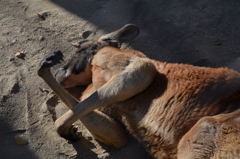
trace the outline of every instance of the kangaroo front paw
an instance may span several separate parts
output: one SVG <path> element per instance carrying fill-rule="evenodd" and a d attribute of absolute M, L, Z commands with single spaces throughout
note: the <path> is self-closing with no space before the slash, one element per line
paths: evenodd
<path fill-rule="evenodd" d="M 63 55 L 61 51 L 55 51 L 51 53 L 44 58 L 40 63 L 37 71 L 39 73 L 37 74 L 41 76 L 46 70 L 49 71 L 51 67 L 55 66 L 57 64 L 61 63 L 62 60 L 63 62 Z"/>
<path fill-rule="evenodd" d="M 57 64 L 61 62 L 62 60 L 63 62 L 63 56 L 62 52 L 58 51 L 55 51 L 51 53 L 41 61 L 40 66 L 43 67 L 47 67 L 45 68 L 52 67 Z"/>

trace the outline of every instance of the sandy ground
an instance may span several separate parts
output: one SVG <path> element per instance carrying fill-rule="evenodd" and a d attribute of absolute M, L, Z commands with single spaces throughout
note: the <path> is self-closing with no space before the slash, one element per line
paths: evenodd
<path fill-rule="evenodd" d="M 0 158 L 9 159 L 57 159 L 75 158 L 88 159 L 102 158 L 119 159 L 141 159 L 150 158 L 141 145 L 129 135 L 129 142 L 127 146 L 118 150 L 110 146 L 105 145 L 91 139 L 90 135 L 81 124 L 79 131 L 83 131 L 83 138 L 77 143 L 68 143 L 57 135 L 53 126 L 54 121 L 68 109 L 56 98 L 52 92 L 42 92 L 39 88 L 48 88 L 44 81 L 37 76 L 36 67 L 40 60 L 52 51 L 61 50 L 65 56 L 65 60 L 69 59 L 76 49 L 70 43 L 86 40 L 96 39 L 103 34 L 117 29 L 128 23 L 132 23 L 139 26 L 141 33 L 137 39 L 128 44 L 123 45 L 123 49 L 135 49 L 143 52 L 151 58 L 162 61 L 194 64 L 199 66 L 220 67 L 229 67 L 240 71 L 240 0 L 234 0 L 188 0 L 151 1 L 145 0 L 100 0 L 73 0 L 69 1 L 59 0 L 0 0 L 0 91 Z M 29 143 L 21 145 L 15 143 L 18 135 L 24 136 Z M 18 58 L 14 56 L 18 52 L 24 52 L 25 56 Z M 41 18 L 36 15 L 41 14 L 45 17 Z M 219 39 L 217 43 L 222 45 L 215 45 L 217 39 Z"/>

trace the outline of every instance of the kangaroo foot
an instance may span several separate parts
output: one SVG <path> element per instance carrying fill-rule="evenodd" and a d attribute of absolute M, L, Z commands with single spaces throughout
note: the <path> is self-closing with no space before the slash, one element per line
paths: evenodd
<path fill-rule="evenodd" d="M 64 133 L 64 134 L 59 133 L 60 136 L 67 140 L 68 143 L 73 142 L 79 141 L 82 136 L 82 133 L 81 132 L 77 132 L 78 128 L 78 127 L 73 124 L 72 124 L 70 128 L 68 130 L 69 132 L 68 133 Z"/>

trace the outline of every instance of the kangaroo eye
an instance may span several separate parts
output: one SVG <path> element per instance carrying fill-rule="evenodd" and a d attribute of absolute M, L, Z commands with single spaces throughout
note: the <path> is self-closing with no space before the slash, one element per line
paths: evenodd
<path fill-rule="evenodd" d="M 97 49 L 97 45 L 96 45 L 92 47 L 92 50 L 96 50 Z"/>

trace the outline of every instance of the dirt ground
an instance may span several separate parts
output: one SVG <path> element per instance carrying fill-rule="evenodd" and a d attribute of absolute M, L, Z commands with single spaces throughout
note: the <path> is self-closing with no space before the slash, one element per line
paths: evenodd
<path fill-rule="evenodd" d="M 0 116 L 0 158 L 9 159 L 62 159 L 71 158 L 92 159 L 99 158 L 122 159 L 143 159 L 150 158 L 142 146 L 129 135 L 129 143 L 125 148 L 116 149 L 93 140 L 85 128 L 81 124 L 79 131 L 83 131 L 83 138 L 77 143 L 68 143 L 57 135 L 53 126 L 54 121 L 67 110 L 66 106 L 54 96 L 52 92 L 42 91 L 38 88 L 49 89 L 42 79 L 37 76 L 36 67 L 42 58 L 51 52 L 59 49 L 65 54 L 65 60 L 69 59 L 76 49 L 70 44 L 77 41 L 95 39 L 105 33 L 118 29 L 128 23 L 136 24 L 141 30 L 140 36 L 128 44 L 123 45 L 122 49 L 135 49 L 141 51 L 151 58 L 168 62 L 186 63 L 200 66 L 217 67 L 230 67 L 240 72 L 240 0 L 234 0 L 171 0 L 165 1 L 131 0 L 73 0 L 69 1 L 65 0 L 0 0 Z M 25 56 L 19 58 L 14 55 L 18 52 L 24 52 Z M 19 134 L 26 138 L 27 144 L 19 140 Z"/>

